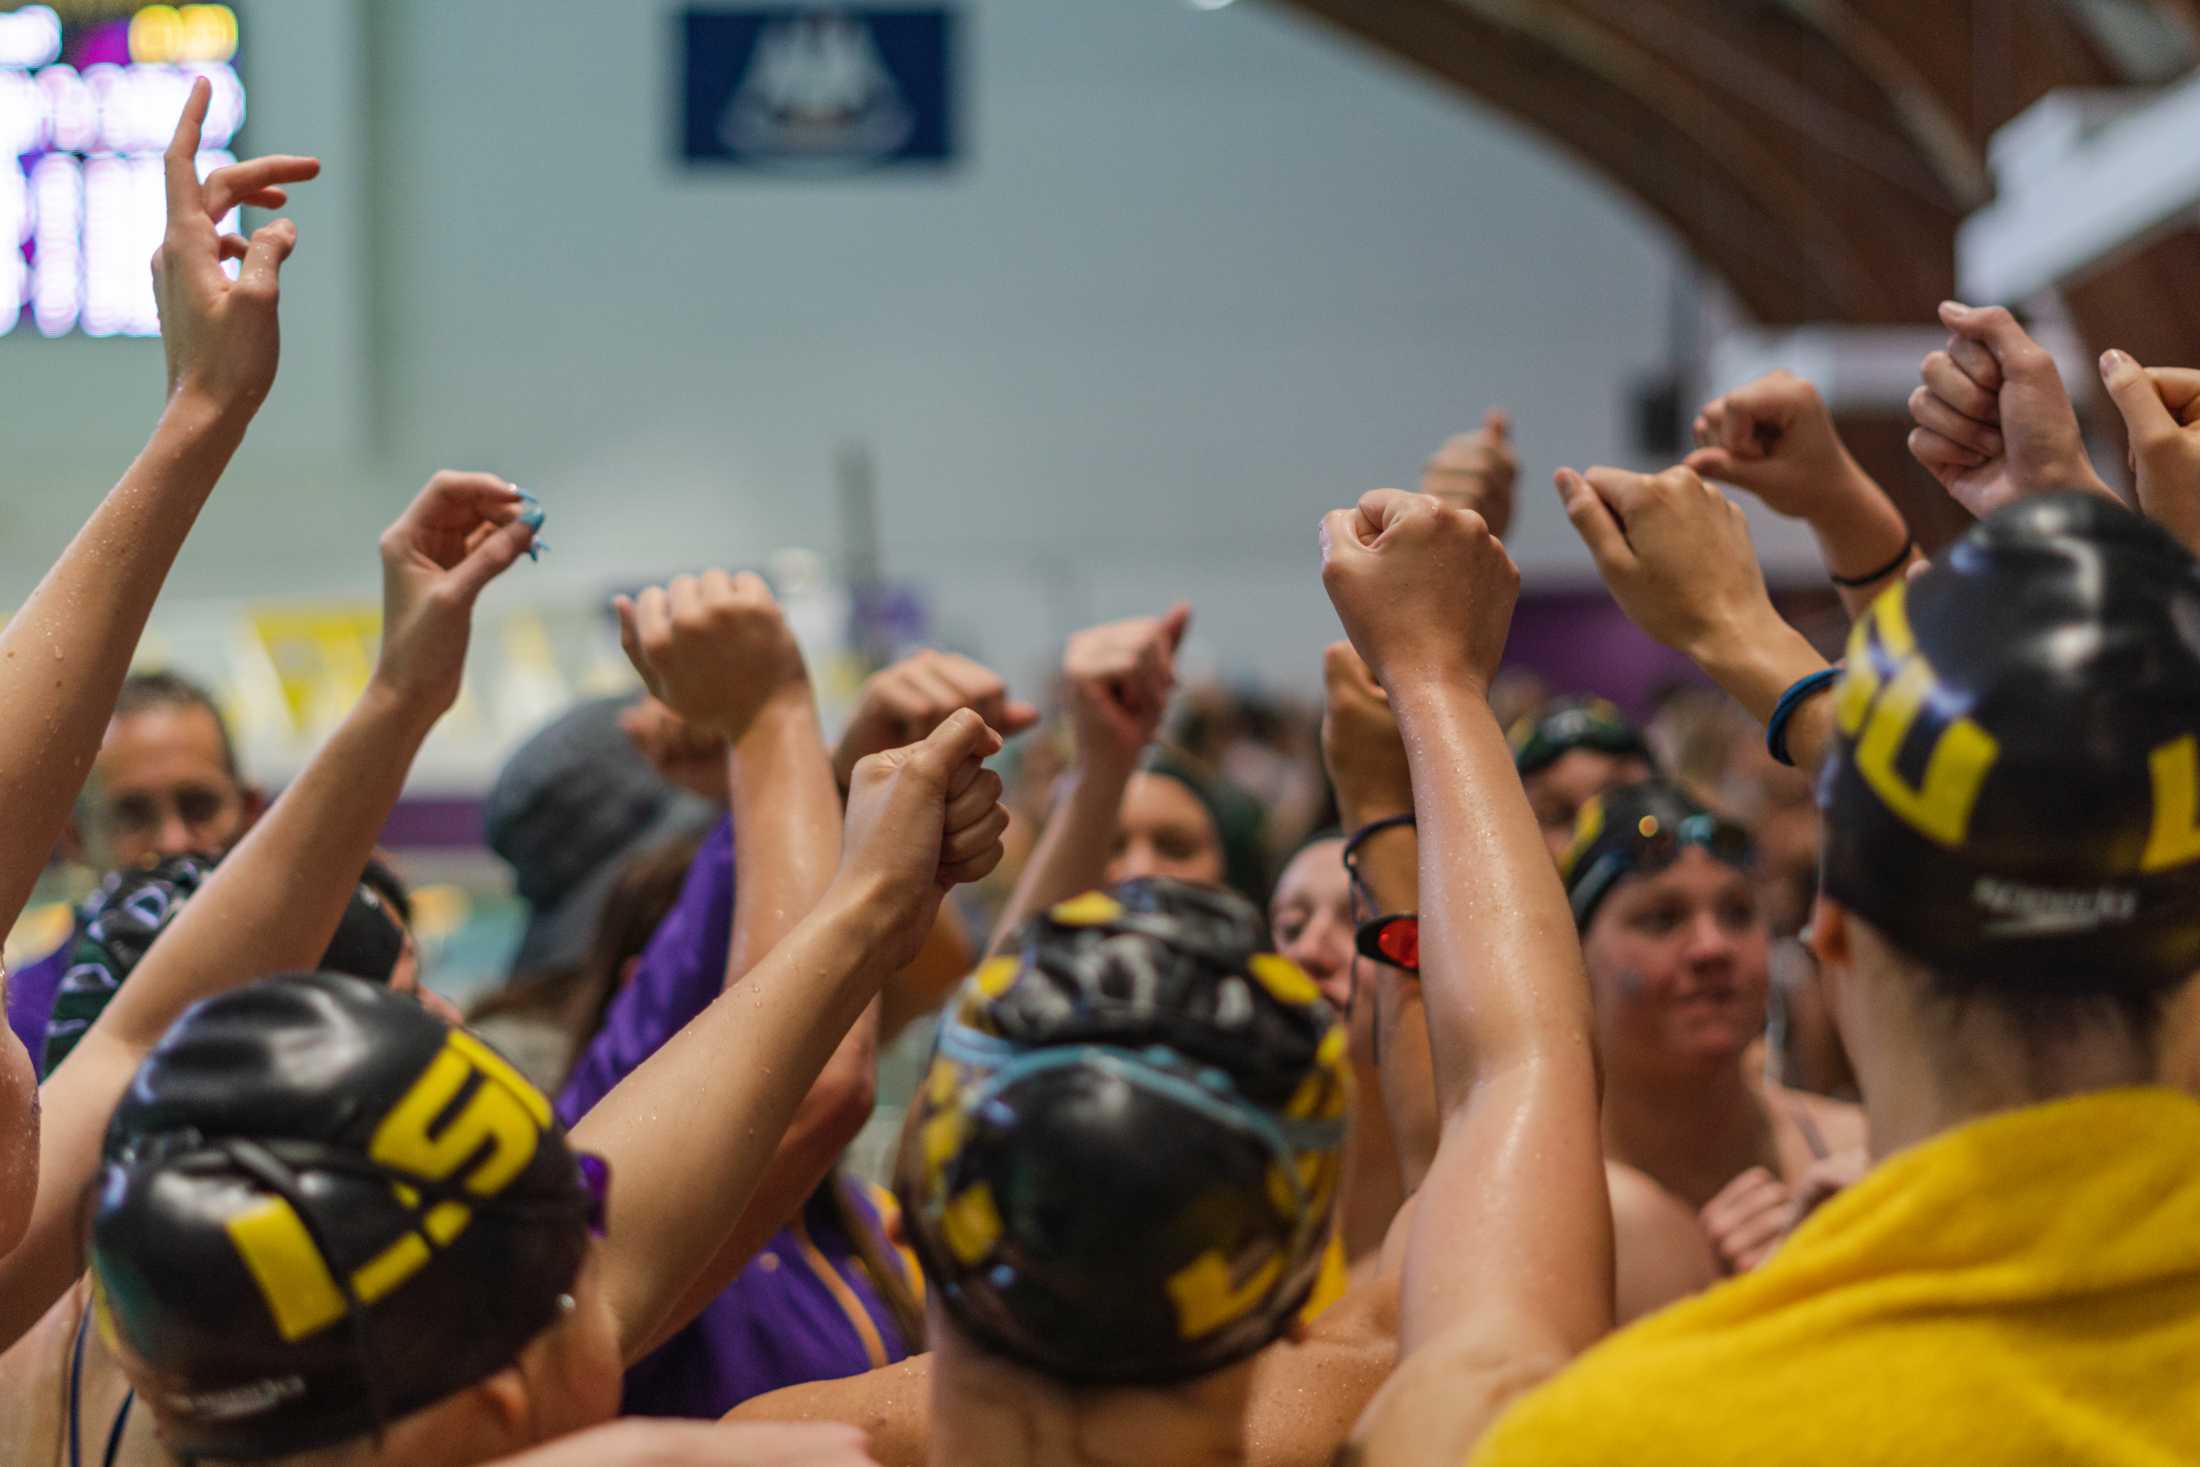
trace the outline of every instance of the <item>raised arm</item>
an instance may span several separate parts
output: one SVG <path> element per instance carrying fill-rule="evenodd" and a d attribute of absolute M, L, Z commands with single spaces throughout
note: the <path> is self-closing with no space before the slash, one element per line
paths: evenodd
<path fill-rule="evenodd" d="M 288 201 L 283 185 L 314 178 L 320 165 L 309 158 L 264 157 L 219 170 L 200 183 L 196 157 L 212 89 L 203 79 L 194 86 L 166 158 L 168 227 L 153 264 L 168 366 L 167 402 L 148 445 L 0 633 L 0 704 L 11 711 L 0 727 L 0 806 L 9 811 L 0 838 L 0 922 L 12 923 L 30 894 L 84 780 L 158 592 L 192 525 L 273 384 L 279 355 L 278 300 L 281 269 L 297 240 L 290 220 L 270 222 L 248 240 L 217 236 L 217 223 L 241 203 L 276 209 Z M 244 261 L 239 279 L 231 282 L 220 267 L 225 258 Z"/>
<path fill-rule="evenodd" d="M 719 992 L 729 991 L 819 903 L 839 862 L 842 811 L 805 664 L 781 610 L 760 577 L 713 571 L 618 601 L 624 647 L 658 703 L 686 730 L 716 744 L 734 837 L 733 915 Z M 825 1176 L 869 1115 L 875 1088 L 877 1014 L 875 1002 L 850 1026 L 785 1130 L 742 1220 L 663 1323 L 665 1334 L 685 1324 L 728 1284 Z"/>
<path fill-rule="evenodd" d="M 1919 557 L 1902 514 L 1841 441 L 1828 407 L 1812 384 L 1788 371 L 1775 371 L 1707 404 L 1692 427 L 1698 448 L 1685 461 L 1697 473 L 1749 492 L 1778 514 L 1805 521 L 1817 541 L 1823 563 L 1852 619 Z"/>
<path fill-rule="evenodd" d="M 784 1132 L 822 1068 L 885 979 L 912 957 L 948 889 L 987 874 L 998 863 L 1007 816 L 999 805 L 1000 779 L 982 766 L 1002 742 L 975 713 L 958 713 L 920 745 L 876 756 L 859 764 L 849 800 L 841 861 L 823 900 L 742 980 L 623 1081 L 574 1128 L 575 1145 L 606 1156 L 619 1179 L 620 1219 L 604 1259 L 627 1362 L 646 1352 L 748 1209 Z"/>
<path fill-rule="evenodd" d="M 83 1271 L 80 1202 L 96 1171 L 107 1120 L 139 1063 L 183 1009 L 206 996 L 271 973 L 313 968 L 336 929 L 423 739 L 459 693 L 473 605 L 485 586 L 514 562 L 532 538 L 513 487 L 487 475 L 440 474 L 380 541 L 384 573 L 384 637 L 378 664 L 357 706 L 285 793 L 228 857 L 155 944 L 41 1093 L 45 1112 L 40 1181 L 31 1232 L 0 1264 L 0 1346 L 30 1326 Z"/>
<path fill-rule="evenodd" d="M 1324 580 L 1352 642 L 1390 696 L 1409 755 L 1421 850 L 1422 977 L 1443 1135 L 1432 1170 L 1419 1192 L 1406 1255 L 1400 1368 L 1363 1420 L 1359 1447 L 1369 1463 L 1455 1467 L 1511 1397 L 1555 1371 L 1610 1327 L 1613 1303 L 1611 1222 L 1602 1157 L 1589 995 L 1570 909 L 1487 698 L 1508 631 L 1519 575 L 1480 517 L 1424 497 L 1379 490 L 1323 522 Z"/>
<path fill-rule="evenodd" d="M 1399 727 L 1386 695 L 1349 642 L 1327 648 L 1324 661 L 1326 704 L 1322 729 L 1323 752 L 1347 838 L 1413 812 L 1411 773 Z M 1375 1002 L 1377 1061 L 1384 1105 L 1408 1195 L 1418 1190 L 1433 1162 L 1440 1137 L 1425 1005 L 1418 977 L 1394 967 L 1358 959 L 1359 1002 Z M 1355 853 L 1355 903 L 1362 919 L 1419 910 L 1419 841 L 1415 827 L 1399 824 L 1367 836 Z"/>
<path fill-rule="evenodd" d="M 1033 913 L 1102 884 L 1112 851 L 1124 791 L 1143 753 L 1156 737 L 1175 683 L 1175 657 L 1191 619 L 1191 607 L 1180 603 L 1163 616 L 1115 622 L 1079 633 L 1067 644 L 1061 680 L 1076 742 L 1076 758 L 1010 900 L 996 924 L 990 948 L 996 951 Z"/>
<path fill-rule="evenodd" d="M 1589 549 L 1607 586 L 1630 619 L 1655 639 L 1688 657 L 1760 722 L 1770 721 L 1783 695 L 1804 676 L 1826 670 L 1826 660 L 1774 609 L 1740 509 L 1686 466 L 1651 476 L 1610 468 L 1560 471 L 1556 481 L 1569 518 Z M 1815 696 L 1798 703 L 1786 726 L 1785 743 L 1797 768 L 1814 771 L 1832 740 L 1832 699 Z"/>

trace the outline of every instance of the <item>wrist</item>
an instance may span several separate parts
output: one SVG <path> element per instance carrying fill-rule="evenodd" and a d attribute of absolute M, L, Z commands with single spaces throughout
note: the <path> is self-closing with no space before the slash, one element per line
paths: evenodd
<path fill-rule="evenodd" d="M 867 963 L 886 964 L 885 948 L 905 929 L 922 903 L 924 892 L 911 893 L 874 874 L 843 872 L 835 877 L 813 915 L 858 948 Z"/>
<path fill-rule="evenodd" d="M 1744 634 L 1737 634 L 1688 654 L 1700 669 L 1762 724 L 1769 719 L 1782 696 L 1801 678 L 1828 665 L 1805 637 L 1774 614 L 1766 621 L 1755 624 Z"/>
<path fill-rule="evenodd" d="M 387 728 L 396 736 L 423 739 L 448 709 L 448 701 L 407 686 L 391 678 L 379 667 L 370 678 L 356 705 L 353 716 Z"/>
<path fill-rule="evenodd" d="M 1401 789 L 1385 789 L 1351 790 L 1341 786 L 1337 790 L 1339 817 L 1347 835 L 1385 820 L 1412 815 L 1414 809 L 1410 784 Z"/>
<path fill-rule="evenodd" d="M 726 725 L 712 725 L 711 730 L 726 738 L 737 754 L 757 745 L 775 745 L 788 739 L 813 736 L 821 744 L 822 738 L 811 690 L 806 678 L 782 685 L 771 694 L 742 727 L 728 734 Z"/>
<path fill-rule="evenodd" d="M 225 433 L 241 438 L 257 412 L 257 404 L 243 403 L 185 379 L 172 392 L 161 416 L 161 425 L 192 433 Z"/>

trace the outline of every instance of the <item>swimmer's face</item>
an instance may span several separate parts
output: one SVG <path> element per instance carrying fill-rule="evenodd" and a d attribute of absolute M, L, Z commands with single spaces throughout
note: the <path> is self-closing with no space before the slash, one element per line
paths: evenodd
<path fill-rule="evenodd" d="M 36 1072 L 30 1057 L 11 1027 L 0 1022 L 0 1256 L 17 1246 L 27 1231 L 37 1183 L 40 1132 Z M 0 973 L 0 1009 L 4 1009 L 7 979 Z"/>
<path fill-rule="evenodd" d="M 242 835 L 258 805 L 230 768 L 219 722 L 203 707 L 155 705 L 112 720 L 93 766 L 94 818 L 115 866 L 133 866 L 171 855 L 222 852 Z"/>
<path fill-rule="evenodd" d="M 1350 1011 L 1353 996 L 1354 924 L 1349 876 L 1342 863 L 1344 841 L 1337 839 L 1311 843 L 1291 861 L 1274 891 L 1269 920 L 1278 949 L 1311 975 L 1331 1005 L 1341 1014 Z"/>
<path fill-rule="evenodd" d="M 1770 937 L 1748 875 L 1692 846 L 1672 866 L 1658 873 L 1625 877 L 1599 907 L 1583 944 L 1595 999 L 1599 1044 L 1606 1064 L 1616 1070 L 1684 1071 L 1703 1064 L 1732 1059 L 1763 1033 L 1766 1017 Z"/>
<path fill-rule="evenodd" d="M 1180 781 L 1141 771 L 1128 781 L 1120 808 L 1116 840 L 1105 875 L 1106 886 L 1140 878 L 1163 877 L 1209 887 L 1223 886 L 1226 869 L 1219 835 L 1204 805 Z"/>
<path fill-rule="evenodd" d="M 1575 748 L 1524 780 L 1530 803 L 1555 860 L 1563 859 L 1570 847 L 1579 810 L 1589 799 L 1653 777 L 1649 762 L 1637 755 L 1614 755 L 1590 748 Z"/>

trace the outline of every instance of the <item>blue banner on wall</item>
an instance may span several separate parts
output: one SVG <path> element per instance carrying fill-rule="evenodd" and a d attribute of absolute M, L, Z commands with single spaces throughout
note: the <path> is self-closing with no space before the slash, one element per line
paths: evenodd
<path fill-rule="evenodd" d="M 947 7 L 881 8 L 783 6 L 689 9 L 682 18 L 684 101 L 681 148 L 687 161 L 787 172 L 842 173 L 911 165 L 938 166 L 956 158 L 956 13 Z"/>

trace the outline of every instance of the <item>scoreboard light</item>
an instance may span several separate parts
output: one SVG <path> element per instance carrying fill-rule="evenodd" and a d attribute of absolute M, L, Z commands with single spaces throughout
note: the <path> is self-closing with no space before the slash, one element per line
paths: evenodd
<path fill-rule="evenodd" d="M 231 5 L 109 3 L 105 0 L 64 0 L 58 5 L 0 2 L 0 335 L 149 337 L 160 329 L 148 265 L 165 232 L 164 152 L 195 78 L 208 77 L 214 89 L 197 166 L 202 176 L 235 160 L 231 147 L 246 117 L 246 93 L 236 67 L 240 46 L 239 18 Z M 222 232 L 239 232 L 238 213 L 220 223 Z"/>

